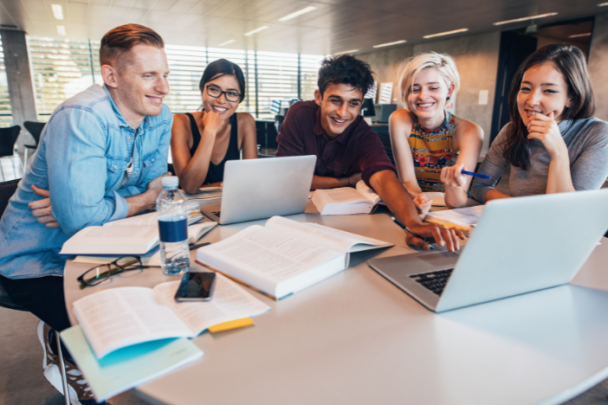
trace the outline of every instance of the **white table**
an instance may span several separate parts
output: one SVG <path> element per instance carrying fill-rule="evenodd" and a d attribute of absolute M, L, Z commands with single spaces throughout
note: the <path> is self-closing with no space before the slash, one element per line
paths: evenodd
<path fill-rule="evenodd" d="M 139 387 L 136 393 L 152 403 L 165 404 L 453 404 L 558 404 L 586 390 L 608 376 L 608 274 L 604 271 L 608 258 L 608 239 L 604 239 L 575 279 L 574 284 L 436 315 L 430 312 L 368 267 L 366 261 L 378 253 L 362 252 L 354 256 L 349 269 L 279 302 L 254 293 L 271 307 L 271 311 L 254 318 L 256 326 L 216 334 L 204 333 L 193 341 L 206 353 L 201 360 Z M 395 243 L 395 247 L 381 252 L 378 256 L 389 256 L 413 251 L 404 244 L 404 233 L 385 214 L 335 217 L 302 214 L 291 218 L 316 222 Z M 106 288 L 128 285 L 152 286 L 167 280 L 159 270 L 148 270 L 133 277 L 117 277 L 106 286 L 79 290 L 75 278 L 91 265 L 67 263 L 65 277 L 66 303 L 70 309 L 73 301 L 86 294 Z M 226 237 L 251 224 L 217 227 L 204 240 L 213 242 Z"/>

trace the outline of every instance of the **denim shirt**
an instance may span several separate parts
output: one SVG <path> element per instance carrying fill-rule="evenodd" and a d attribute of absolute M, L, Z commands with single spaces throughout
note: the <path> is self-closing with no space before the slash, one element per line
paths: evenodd
<path fill-rule="evenodd" d="M 0 222 L 0 274 L 11 279 L 33 278 L 47 276 L 63 276 L 66 256 L 58 255 L 63 243 L 81 229 L 90 226 L 100 226 L 107 222 L 125 218 L 129 212 L 126 197 L 144 193 L 149 182 L 167 171 L 168 150 L 171 136 L 172 116 L 167 106 L 163 105 L 160 116 L 146 116 L 137 131 L 130 126 L 121 114 L 105 86 L 93 85 L 86 90 L 67 100 L 56 108 L 41 135 L 40 142 L 26 173 L 8 204 Z M 50 190 L 52 212 L 61 227 L 50 229 L 38 222 L 28 207 L 29 202 L 43 199 L 32 192 L 31 185 Z M 121 187 L 122 180 L 132 155 L 133 169 L 128 181 Z"/>

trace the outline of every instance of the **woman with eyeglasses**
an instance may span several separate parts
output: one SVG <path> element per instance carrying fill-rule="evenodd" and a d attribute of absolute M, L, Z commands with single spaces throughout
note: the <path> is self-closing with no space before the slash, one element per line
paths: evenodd
<path fill-rule="evenodd" d="M 240 159 L 241 153 L 244 159 L 258 158 L 255 120 L 249 113 L 236 113 L 239 104 L 245 98 L 245 79 L 241 68 L 236 64 L 225 59 L 220 59 L 211 63 L 206 67 L 200 82 L 203 110 L 199 112 L 174 115 L 174 123 L 172 129 L 171 149 L 175 172 L 179 178 L 181 188 L 187 193 L 194 194 L 203 186 L 218 186 L 223 180 L 225 161 Z"/>

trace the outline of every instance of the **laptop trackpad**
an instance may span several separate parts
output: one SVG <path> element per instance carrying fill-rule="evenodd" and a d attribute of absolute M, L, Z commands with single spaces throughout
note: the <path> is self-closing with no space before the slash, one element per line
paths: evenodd
<path fill-rule="evenodd" d="M 434 252 L 419 254 L 416 258 L 430 264 L 434 268 L 444 268 L 453 267 L 457 260 L 459 256 L 458 254 L 446 251 L 442 252 Z"/>

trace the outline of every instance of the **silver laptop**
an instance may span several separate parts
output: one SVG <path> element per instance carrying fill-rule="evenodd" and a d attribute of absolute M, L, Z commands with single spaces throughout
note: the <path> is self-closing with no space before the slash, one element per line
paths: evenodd
<path fill-rule="evenodd" d="M 488 203 L 470 239 L 459 254 L 444 252 L 424 252 L 370 260 L 369 266 L 432 311 L 440 312 L 508 297 L 569 283 L 587 259 L 608 228 L 608 189 L 592 191 L 585 191 L 495 200 Z"/>
<path fill-rule="evenodd" d="M 201 211 L 206 216 L 222 225 L 268 218 L 275 215 L 289 215 L 303 213 L 307 204 L 317 156 L 298 156 L 293 157 L 265 158 L 227 161 L 225 165 L 221 204 L 202 207 Z"/>

